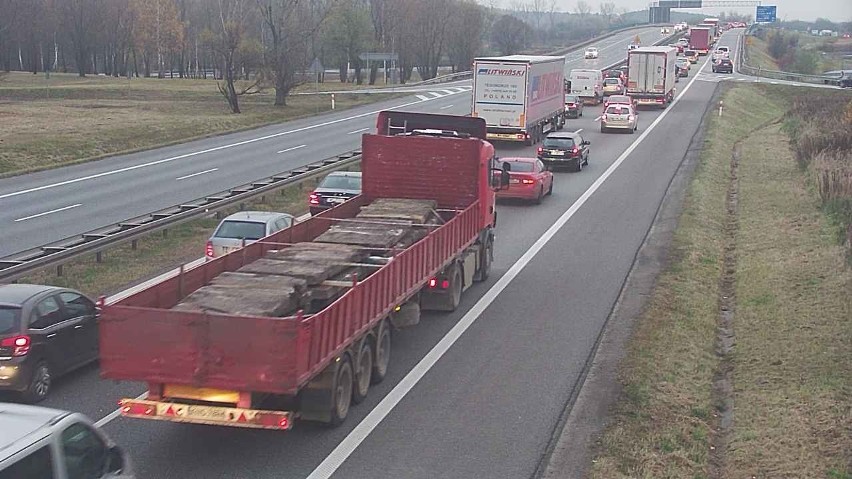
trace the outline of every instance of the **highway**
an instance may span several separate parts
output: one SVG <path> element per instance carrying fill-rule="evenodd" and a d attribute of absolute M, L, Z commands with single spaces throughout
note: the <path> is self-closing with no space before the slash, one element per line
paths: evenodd
<path fill-rule="evenodd" d="M 79 411 L 101 422 L 111 437 L 131 454 L 140 478 L 327 478 L 451 478 L 529 478 L 542 460 L 557 423 L 582 372 L 668 186 L 687 149 L 717 84 L 698 80 L 709 68 L 705 56 L 677 86 L 679 100 L 666 110 L 640 110 L 638 134 L 601 134 L 596 119 L 600 107 L 588 107 L 582 119 L 569 120 L 567 129 L 581 130 L 592 143 L 589 167 L 578 173 L 556 173 L 554 194 L 538 206 L 501 202 L 493 273 L 488 281 L 471 287 L 455 314 L 427 314 L 417 327 L 395 333 L 388 379 L 371 390 L 366 401 L 352 409 L 346 423 L 335 430 L 303 422 L 287 433 L 189 425 L 112 418 L 116 399 L 142 394 L 143 385 L 99 380 L 95 365 L 58 382 L 45 406 Z M 157 208 L 150 175 L 169 180 L 171 187 L 157 190 L 167 205 L 182 201 L 172 189 L 193 189 L 188 199 L 199 196 L 200 187 L 174 180 L 180 176 L 217 167 L 240 174 L 238 165 L 251 159 L 251 179 L 304 163 L 305 155 L 358 145 L 356 129 L 372 127 L 370 112 L 385 105 L 361 109 L 215 140 L 169 148 L 144 160 L 156 161 L 210 147 L 288 131 L 295 132 L 253 142 L 245 153 L 243 145 L 0 199 L 17 201 L 22 208 L 43 194 L 71 204 L 81 203 L 93 184 L 111 183 L 111 204 L 126 202 L 122 196 L 144 195 L 144 212 Z M 402 107 L 409 110 L 465 114 L 469 107 L 469 93 L 458 93 Z M 91 217 L 93 211 L 82 206 L 45 216 L 45 224 L 68 229 L 57 218 L 78 214 L 75 221 L 113 221 Z M 0 183 L 0 195 L 75 178 L 29 175 L 27 185 Z M 199 176 L 210 191 L 237 184 L 212 173 Z M 499 156 L 532 156 L 534 147 L 498 145 Z M 91 175 L 132 166 L 131 155 L 117 163 L 74 173 Z M 609 51 L 603 42 L 601 64 L 614 63 L 626 52 L 614 42 Z M 734 48 L 736 32 L 727 32 L 719 43 Z M 128 189 L 121 180 L 131 171 L 139 184 Z M 275 153 L 301 144 L 316 137 L 310 145 L 287 153 Z M 47 206 L 37 199 L 37 208 L 15 213 L 24 216 Z M 656 30 L 646 33 L 649 42 L 659 34 Z M 392 101 L 388 105 L 407 104 L 411 99 Z M 77 192 L 78 197 L 68 198 L 66 188 Z M 110 204 L 97 210 L 108 215 Z M 572 66 L 585 63 L 574 58 Z"/>
<path fill-rule="evenodd" d="M 440 85 L 424 89 L 420 87 L 408 97 L 380 102 L 347 110 L 237 133 L 36 173 L 0 179 L 0 258 L 11 254 L 212 194 L 357 148 L 360 143 L 360 134 L 374 128 L 377 111 L 393 108 L 432 113 L 467 114 L 470 109 L 470 81 L 460 84 Z M 630 31 L 602 40 L 598 46 L 602 56 L 596 61 L 582 60 L 582 50 L 567 55 L 570 68 L 585 65 L 599 68 L 624 58 L 627 45 L 638 32 Z M 638 29 L 643 44 L 651 44 L 660 37 L 658 28 Z"/>

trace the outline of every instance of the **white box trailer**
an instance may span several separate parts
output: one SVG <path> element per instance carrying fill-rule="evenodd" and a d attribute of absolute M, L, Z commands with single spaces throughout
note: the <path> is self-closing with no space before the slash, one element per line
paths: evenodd
<path fill-rule="evenodd" d="M 677 51 L 674 47 L 662 46 L 636 48 L 628 53 L 628 70 L 627 93 L 635 99 L 639 105 L 655 105 L 664 108 L 674 100 L 676 75 L 675 64 L 677 56 Z"/>
<path fill-rule="evenodd" d="M 485 119 L 487 127 L 487 139 L 521 142 L 531 145 L 543 138 L 546 133 L 562 128 L 565 122 L 564 56 L 545 56 L 512 55 L 503 57 L 484 57 L 474 59 L 473 75 L 472 116 Z"/>

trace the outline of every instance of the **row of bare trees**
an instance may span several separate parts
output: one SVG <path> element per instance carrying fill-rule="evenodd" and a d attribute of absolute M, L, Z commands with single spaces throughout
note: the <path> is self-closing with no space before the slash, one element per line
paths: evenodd
<path fill-rule="evenodd" d="M 512 11 L 480 6 L 475 0 L 0 0 L 0 71 L 20 70 L 34 73 L 54 71 L 134 77 L 139 76 L 215 78 L 232 111 L 239 112 L 239 97 L 269 87 L 275 89 L 275 105 L 285 105 L 290 90 L 307 78 L 305 72 L 314 59 L 339 71 L 341 81 L 376 83 L 381 64 L 361 60 L 363 52 L 394 53 L 400 82 L 409 82 L 415 70 L 423 80 L 436 77 L 440 65 L 451 64 L 454 71 L 469 70 L 473 58 L 487 50 L 508 54 L 516 53 L 533 43 L 559 43 L 561 31 L 572 29 L 555 10 L 555 0 L 532 0 L 514 5 Z M 604 5 L 599 16 L 608 20 L 586 29 L 591 36 L 611 23 L 614 7 Z M 579 24 L 590 24 L 590 7 L 581 0 L 582 9 L 569 17 L 576 17 Z"/>

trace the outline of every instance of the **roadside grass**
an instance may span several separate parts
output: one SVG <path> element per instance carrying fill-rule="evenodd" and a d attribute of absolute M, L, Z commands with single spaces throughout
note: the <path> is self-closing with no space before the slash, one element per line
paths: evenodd
<path fill-rule="evenodd" d="M 746 59 L 746 64 L 755 68 L 760 68 L 764 70 L 779 71 L 780 68 L 775 60 L 769 53 L 766 41 L 754 35 L 748 35 L 745 39 L 748 52 Z"/>
<path fill-rule="evenodd" d="M 52 168 L 132 151 L 136 151 L 305 117 L 332 110 L 329 95 L 296 95 L 288 97 L 288 106 L 280 108 L 272 106 L 274 91 L 241 97 L 242 114 L 236 115 L 230 113 L 213 80 L 93 77 L 82 78 L 71 75 L 53 74 L 49 81 L 40 75 L 12 72 L 0 84 L 0 121 L 4 125 L 0 135 L 0 177 Z M 336 96 L 335 108 L 339 110 L 407 95 L 402 93 L 390 94 L 349 94 Z M 312 91 L 313 85 L 302 85 L 303 90 Z M 333 89 L 327 82 L 323 88 Z M 334 88 L 342 85 L 334 81 Z"/>
<path fill-rule="evenodd" d="M 169 229 L 167 235 L 158 232 L 139 239 L 136 250 L 133 250 L 130 243 L 104 251 L 100 264 L 93 255 L 71 261 L 63 265 L 63 276 L 57 276 L 54 268 L 41 271 L 20 279 L 19 283 L 47 284 L 78 289 L 93 298 L 103 295 L 109 296 L 148 279 L 164 273 L 204 256 L 205 244 L 220 220 L 215 218 L 205 218 L 185 223 Z M 307 196 L 320 181 L 320 177 L 282 188 L 279 192 L 266 195 L 263 202 L 259 200 L 245 205 L 246 210 L 276 211 L 289 213 L 296 217 L 303 215 L 308 211 Z M 221 218 L 240 210 L 235 208 L 221 213 Z M 358 170 L 360 166 L 354 165 L 347 169 Z"/>
<path fill-rule="evenodd" d="M 783 118 L 794 90 L 764 85 L 737 85 L 724 93 L 725 116 L 710 118 L 701 161 L 688 190 L 680 222 L 674 236 L 669 262 L 636 328 L 620 371 L 623 393 L 611 416 L 609 426 L 599 440 L 590 478 L 706 478 L 717 409 L 712 397 L 714 374 L 719 361 L 715 351 L 719 282 L 722 273 L 726 192 L 733 144 L 745 137 L 740 164 L 740 203 L 736 283 L 737 307 L 733 323 L 737 343 L 732 356 L 734 392 L 733 424 L 723 477 L 849 477 L 849 453 L 852 449 L 850 413 L 852 389 L 852 320 L 852 275 L 843 265 L 843 252 L 820 210 L 815 191 L 799 169 L 779 125 L 750 135 L 755 126 Z"/>

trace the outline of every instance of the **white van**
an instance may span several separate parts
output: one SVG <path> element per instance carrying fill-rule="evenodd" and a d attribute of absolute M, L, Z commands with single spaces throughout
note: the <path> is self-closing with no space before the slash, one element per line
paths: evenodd
<path fill-rule="evenodd" d="M 601 70 L 585 69 L 572 69 L 569 76 L 571 88 L 571 94 L 577 95 L 586 102 L 591 102 L 596 105 L 602 102 L 603 96 L 603 76 Z"/>
<path fill-rule="evenodd" d="M 0 479 L 72 479 L 76 478 L 107 479 L 133 479 L 130 462 L 126 454 L 87 418 L 80 414 L 39 407 L 5 403 L 0 403 Z"/>

